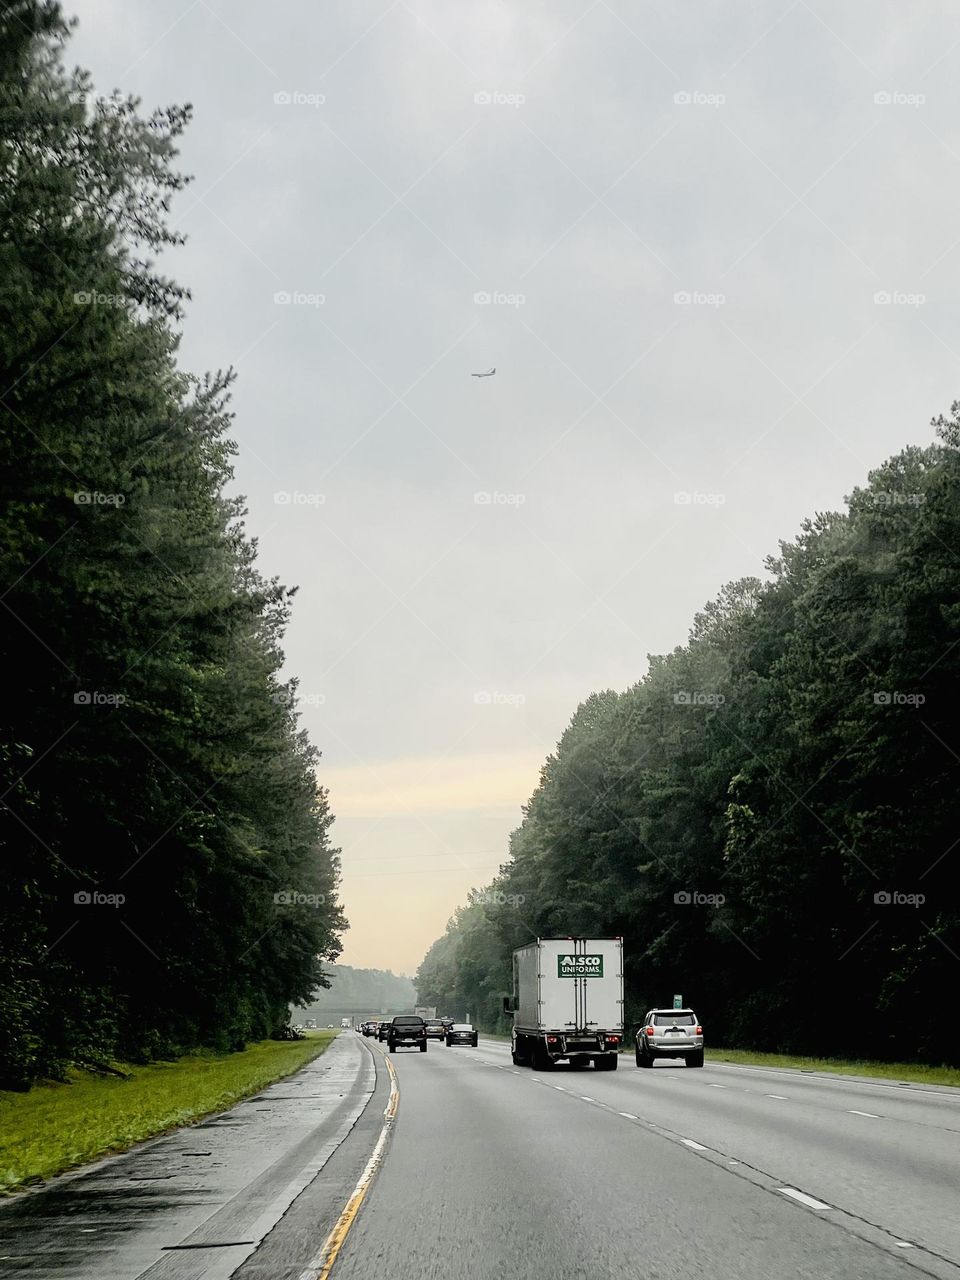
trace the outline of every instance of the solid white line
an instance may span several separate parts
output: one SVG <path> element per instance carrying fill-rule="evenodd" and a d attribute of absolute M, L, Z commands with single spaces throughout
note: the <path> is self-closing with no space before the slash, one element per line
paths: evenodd
<path fill-rule="evenodd" d="M 692 1140 L 683 1138 L 681 1142 L 690 1148 L 699 1151 L 703 1151 L 708 1150 L 708 1148 Z"/>
<path fill-rule="evenodd" d="M 882 1118 L 874 1113 L 868 1113 L 864 1111 L 849 1109 L 848 1113 L 870 1118 Z"/>
<path fill-rule="evenodd" d="M 828 1210 L 830 1206 L 819 1201 L 794 1188 L 782 1187 L 777 1189 L 782 1193 L 812 1208 L 823 1210 Z"/>
<path fill-rule="evenodd" d="M 942 1092 L 931 1089 L 924 1089 L 912 1083 L 878 1079 L 868 1080 L 861 1077 L 847 1077 L 841 1074 L 823 1073 L 798 1069 L 781 1069 L 770 1067 L 753 1067 L 717 1062 L 708 1064 L 717 1069 L 768 1075 L 773 1074 L 796 1080 L 802 1075 L 808 1080 L 823 1084 L 831 1084 L 836 1083 L 866 1088 L 873 1087 L 888 1089 L 903 1087 L 906 1083 L 910 1090 L 909 1096 L 925 1096 L 957 1102 L 960 1098 L 955 1086 L 941 1086 Z"/>

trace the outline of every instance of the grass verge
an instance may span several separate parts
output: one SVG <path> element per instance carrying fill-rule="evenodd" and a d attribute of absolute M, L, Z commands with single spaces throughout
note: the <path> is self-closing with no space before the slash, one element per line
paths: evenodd
<path fill-rule="evenodd" d="M 844 1075 L 866 1076 L 911 1083 L 960 1086 L 960 1068 L 906 1063 L 888 1063 L 872 1061 L 806 1057 L 732 1049 L 712 1049 L 708 1047 L 705 1056 L 707 1062 L 739 1065 L 788 1068 Z"/>
<path fill-rule="evenodd" d="M 275 1081 L 291 1074 L 324 1052 L 337 1032 L 308 1032 L 306 1041 L 261 1041 L 240 1052 L 224 1055 L 203 1053 L 143 1066 L 116 1064 L 128 1077 L 105 1077 L 80 1071 L 72 1072 L 68 1082 L 43 1082 L 26 1093 L 0 1091 L 0 1192 L 9 1192 L 111 1153 L 122 1152 L 138 1142 L 225 1109 Z"/>

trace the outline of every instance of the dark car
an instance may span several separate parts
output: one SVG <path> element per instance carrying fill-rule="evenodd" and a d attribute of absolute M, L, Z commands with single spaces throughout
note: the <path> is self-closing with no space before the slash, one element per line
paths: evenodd
<path fill-rule="evenodd" d="M 444 1040 L 446 1033 L 446 1029 L 441 1019 L 430 1018 L 425 1020 L 426 1035 L 428 1039 L 435 1039 Z"/>
<path fill-rule="evenodd" d="M 366 1037 L 368 1037 L 376 1032 L 376 1023 L 368 1020 L 362 1024 L 361 1029 L 362 1034 Z"/>
<path fill-rule="evenodd" d="M 378 1042 L 383 1042 L 387 1040 L 389 1032 L 391 1026 L 391 1022 L 387 1020 L 383 1020 L 379 1024 L 377 1035 Z"/>
<path fill-rule="evenodd" d="M 398 1015 L 388 1026 L 387 1044 L 391 1053 L 395 1052 L 399 1047 L 419 1048 L 421 1052 L 427 1052 L 427 1037 L 425 1021 L 420 1017 L 415 1015 Z"/>
<path fill-rule="evenodd" d="M 478 1032 L 471 1024 L 455 1023 L 446 1032 L 446 1047 L 462 1044 L 466 1044 L 474 1047 L 478 1047 Z"/>

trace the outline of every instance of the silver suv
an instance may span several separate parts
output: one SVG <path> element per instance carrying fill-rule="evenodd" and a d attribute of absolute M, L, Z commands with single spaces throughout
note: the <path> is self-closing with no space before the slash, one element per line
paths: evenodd
<path fill-rule="evenodd" d="M 703 1029 L 692 1009 L 655 1009 L 648 1012 L 636 1035 L 636 1066 L 646 1068 L 652 1067 L 656 1058 L 682 1058 L 687 1067 L 704 1067 Z"/>

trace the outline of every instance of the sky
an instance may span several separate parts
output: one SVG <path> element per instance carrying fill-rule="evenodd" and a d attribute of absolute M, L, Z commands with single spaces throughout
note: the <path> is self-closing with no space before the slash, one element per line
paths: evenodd
<path fill-rule="evenodd" d="M 192 371 L 235 366 L 236 491 L 245 494 L 263 573 L 300 586 L 286 640 L 287 674 L 299 677 L 302 721 L 318 748 L 343 859 L 344 963 L 411 974 L 460 902 L 495 874 L 544 763 L 581 700 L 594 690 L 629 687 L 645 673 L 648 656 L 684 644 L 694 613 L 728 581 L 763 572 L 763 561 L 814 512 L 832 509 L 889 454 L 933 439 L 929 421 L 960 393 L 960 233 L 955 212 L 960 166 L 960 13 L 940 0 L 907 6 L 875 0 L 673 4 L 635 0 L 348 0 L 268 6 L 248 0 L 81 0 L 68 61 L 89 68 L 99 93 L 135 92 L 144 108 L 190 101 L 195 111 L 178 162 L 195 180 L 175 201 L 171 220 L 189 239 L 163 266 L 190 290 L 180 361 Z"/>

